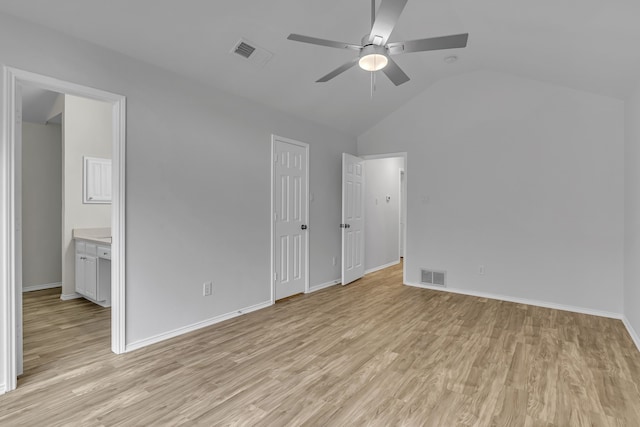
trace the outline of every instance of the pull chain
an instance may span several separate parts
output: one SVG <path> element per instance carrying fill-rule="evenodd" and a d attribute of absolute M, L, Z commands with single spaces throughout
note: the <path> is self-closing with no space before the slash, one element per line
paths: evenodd
<path fill-rule="evenodd" d="M 373 100 L 374 94 L 374 72 L 371 72 L 370 87 L 370 99 Z"/>
<path fill-rule="evenodd" d="M 376 74 L 375 72 L 371 72 L 371 85 L 370 96 L 371 100 L 373 100 L 375 91 L 376 89 Z"/>

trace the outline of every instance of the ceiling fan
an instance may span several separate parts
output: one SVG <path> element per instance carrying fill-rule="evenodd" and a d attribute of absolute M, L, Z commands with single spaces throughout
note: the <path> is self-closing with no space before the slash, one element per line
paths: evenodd
<path fill-rule="evenodd" d="M 294 41 L 336 48 L 353 50 L 359 52 L 358 57 L 337 68 L 315 82 L 326 82 L 353 67 L 357 63 L 362 69 L 372 72 L 380 70 L 397 86 L 411 80 L 390 56 L 407 53 L 467 47 L 468 33 L 398 42 L 387 42 L 408 0 L 382 0 L 377 15 L 375 11 L 375 0 L 371 0 L 371 32 L 363 37 L 360 45 L 340 42 L 295 34 L 289 34 L 288 39 Z"/>

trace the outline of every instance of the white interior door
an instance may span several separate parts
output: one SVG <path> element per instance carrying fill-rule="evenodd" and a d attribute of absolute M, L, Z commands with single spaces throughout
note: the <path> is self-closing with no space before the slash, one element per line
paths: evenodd
<path fill-rule="evenodd" d="M 343 152 L 342 194 L 342 284 L 345 285 L 364 276 L 364 175 L 365 171 L 363 159 Z"/>
<path fill-rule="evenodd" d="M 308 258 L 307 214 L 308 210 L 308 145 L 294 141 L 273 137 L 273 199 L 274 231 L 273 236 L 274 266 L 274 299 L 278 300 L 293 295 L 305 292 L 307 288 L 308 276 L 307 272 Z"/>
<path fill-rule="evenodd" d="M 22 278 L 22 170 L 22 89 L 20 85 L 17 85 L 15 95 L 15 166 L 14 170 L 15 176 L 15 222 L 16 226 L 15 235 L 15 284 L 16 306 L 15 310 L 16 316 L 16 372 L 19 377 L 23 372 L 23 335 Z"/>

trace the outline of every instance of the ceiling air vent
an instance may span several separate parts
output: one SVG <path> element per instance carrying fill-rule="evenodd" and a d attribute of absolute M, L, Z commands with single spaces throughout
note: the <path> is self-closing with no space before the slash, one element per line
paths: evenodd
<path fill-rule="evenodd" d="M 253 53 L 256 49 L 254 47 L 242 41 L 236 46 L 234 53 L 235 53 L 248 59 Z"/>
<path fill-rule="evenodd" d="M 262 67 L 272 58 L 273 54 L 265 49 L 250 41 L 245 39 L 240 39 L 233 47 L 230 52 L 239 56 L 248 62 L 260 68 Z"/>
<path fill-rule="evenodd" d="M 437 286 L 446 287 L 445 281 L 446 275 L 446 271 L 439 271 L 433 270 L 421 269 L 421 284 Z"/>

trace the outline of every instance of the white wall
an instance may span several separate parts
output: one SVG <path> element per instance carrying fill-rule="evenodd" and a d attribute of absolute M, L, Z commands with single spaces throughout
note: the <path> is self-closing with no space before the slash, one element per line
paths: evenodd
<path fill-rule="evenodd" d="M 332 266 L 332 256 L 340 255 L 340 152 L 356 152 L 355 138 L 183 78 L 137 60 L 5 15 L 0 15 L 0 63 L 127 96 L 126 256 L 127 314 L 126 339 L 129 344 L 270 300 L 269 236 L 270 222 L 270 142 L 272 133 L 310 143 L 310 192 L 315 196 L 310 208 L 310 281 L 312 286 L 339 278 L 340 266 Z M 202 282 L 213 280 L 213 297 L 202 297 Z"/>
<path fill-rule="evenodd" d="M 83 204 L 83 157 L 112 158 L 112 108 L 110 104 L 89 99 L 68 95 L 64 97 L 63 129 L 64 140 L 63 144 L 64 150 L 63 232 L 62 249 L 63 258 L 62 273 L 62 294 L 66 296 L 75 294 L 75 250 L 72 234 L 74 228 L 106 228 L 111 227 L 111 204 Z"/>
<path fill-rule="evenodd" d="M 625 245 L 624 294 L 624 314 L 627 319 L 628 323 L 635 332 L 636 343 L 640 345 L 639 339 L 640 329 L 640 189 L 640 83 L 630 96 L 626 103 L 625 131 Z"/>
<path fill-rule="evenodd" d="M 447 270 L 448 287 L 480 292 L 622 314 L 623 229 L 623 132 L 624 106 L 622 101 L 493 72 L 475 72 L 440 81 L 358 138 L 358 155 L 408 151 L 407 170 L 408 201 L 407 236 L 407 281 L 419 283 L 419 268 L 424 267 Z M 485 265 L 486 274 L 479 275 L 479 265 Z"/>
<path fill-rule="evenodd" d="M 62 131 L 60 125 L 23 122 L 22 129 L 22 190 L 23 288 L 27 290 L 44 285 L 61 283 L 61 207 L 62 193 L 61 187 L 62 177 Z"/>
<path fill-rule="evenodd" d="M 365 267 L 367 271 L 399 261 L 400 255 L 399 251 L 400 235 L 399 229 L 400 211 L 400 180 L 399 171 L 404 168 L 404 158 L 393 157 L 395 158 L 369 159 L 365 161 Z M 386 200 L 386 196 L 390 196 L 390 201 Z"/>

